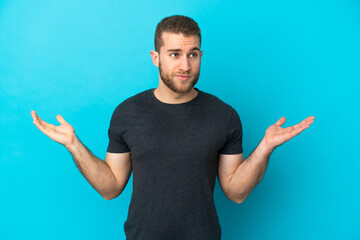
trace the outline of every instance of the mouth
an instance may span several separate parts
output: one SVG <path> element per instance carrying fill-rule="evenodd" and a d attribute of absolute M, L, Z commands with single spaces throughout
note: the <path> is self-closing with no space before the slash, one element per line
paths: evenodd
<path fill-rule="evenodd" d="M 177 78 L 183 81 L 187 80 L 192 76 L 186 75 L 175 75 Z"/>

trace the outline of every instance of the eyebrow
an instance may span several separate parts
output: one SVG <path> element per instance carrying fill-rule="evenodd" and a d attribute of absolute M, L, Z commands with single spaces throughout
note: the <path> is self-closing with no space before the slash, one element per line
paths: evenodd
<path fill-rule="evenodd" d="M 183 50 L 179 49 L 171 49 L 167 50 L 167 52 L 180 52 Z M 195 51 L 196 50 L 200 51 L 201 50 L 197 47 L 192 48 L 190 51 Z"/>

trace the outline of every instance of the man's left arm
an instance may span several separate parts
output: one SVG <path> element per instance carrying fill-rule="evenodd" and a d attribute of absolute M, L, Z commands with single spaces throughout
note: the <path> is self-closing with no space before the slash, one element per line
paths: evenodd
<path fill-rule="evenodd" d="M 256 148 L 244 162 L 243 154 L 220 154 L 218 172 L 218 177 L 220 185 L 226 196 L 231 200 L 237 203 L 242 203 L 245 199 L 261 180 L 265 173 L 271 153 L 279 146 L 299 134 L 305 129 L 309 127 L 314 121 L 314 117 L 312 116 L 307 118 L 298 124 L 290 127 L 284 128 L 281 127 L 286 121 L 285 117 L 280 118 L 277 122 L 269 127 L 266 131 L 264 137 Z"/>

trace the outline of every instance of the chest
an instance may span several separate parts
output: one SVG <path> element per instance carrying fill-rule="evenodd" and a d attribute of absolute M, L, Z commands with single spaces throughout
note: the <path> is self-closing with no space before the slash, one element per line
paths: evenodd
<path fill-rule="evenodd" d="M 164 109 L 158 109 L 154 110 L 148 109 L 137 111 L 130 115 L 126 116 L 123 126 L 123 138 L 128 145 L 134 160 L 139 161 L 150 161 L 149 157 L 155 158 L 159 161 L 179 161 L 180 158 L 183 161 L 194 161 L 195 158 L 198 164 L 207 164 L 207 161 L 212 161 L 217 155 L 218 150 L 226 143 L 226 119 L 210 109 L 193 107 L 195 108 L 180 108 L 173 111 L 169 111 Z"/>

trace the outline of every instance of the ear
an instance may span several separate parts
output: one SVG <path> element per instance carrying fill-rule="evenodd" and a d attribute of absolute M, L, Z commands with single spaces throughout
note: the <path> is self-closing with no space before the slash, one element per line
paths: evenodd
<path fill-rule="evenodd" d="M 159 67 L 159 53 L 153 50 L 151 50 L 150 53 L 152 58 L 153 64 L 157 67 Z"/>
<path fill-rule="evenodd" d="M 200 59 L 201 59 L 203 52 L 204 51 L 200 51 Z"/>

